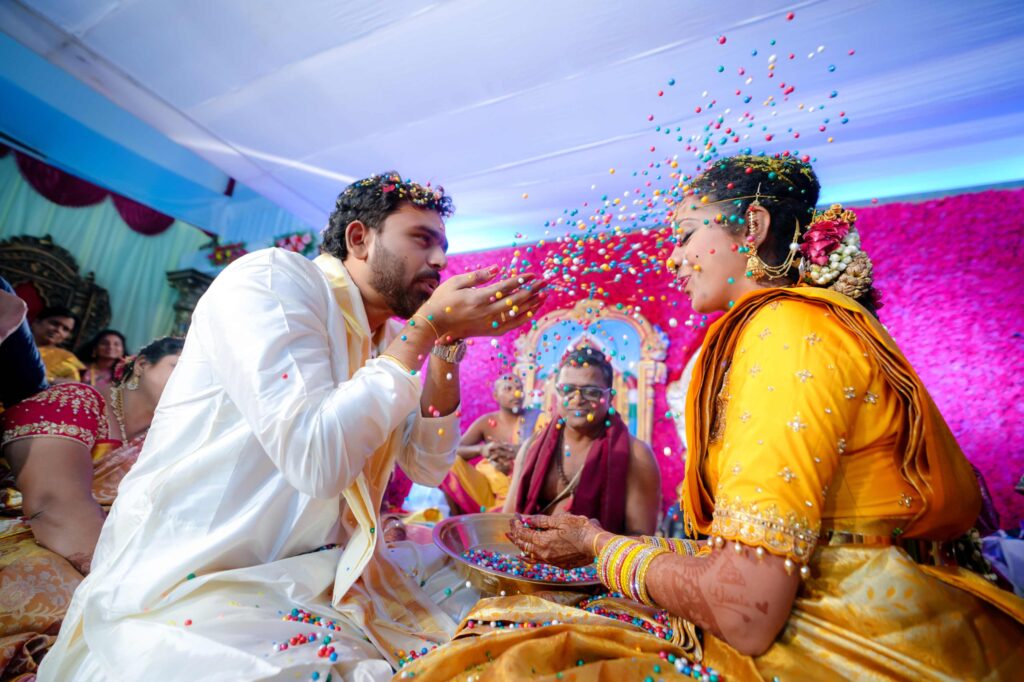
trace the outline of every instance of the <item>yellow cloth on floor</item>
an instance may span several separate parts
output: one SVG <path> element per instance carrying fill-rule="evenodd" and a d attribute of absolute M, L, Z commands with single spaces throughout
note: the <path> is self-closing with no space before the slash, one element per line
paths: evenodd
<path fill-rule="evenodd" d="M 467 617 L 453 641 L 430 655 L 405 665 L 395 676 L 395 680 L 412 679 L 433 682 L 518 682 L 522 680 L 641 680 L 650 675 L 657 679 L 673 679 L 675 670 L 660 654 L 684 655 L 679 645 L 655 638 L 627 624 L 532 595 L 488 599 L 482 600 Z M 489 627 L 467 627 L 468 620 L 485 621 L 500 620 L 530 623 L 557 622 L 540 628 L 497 629 Z"/>

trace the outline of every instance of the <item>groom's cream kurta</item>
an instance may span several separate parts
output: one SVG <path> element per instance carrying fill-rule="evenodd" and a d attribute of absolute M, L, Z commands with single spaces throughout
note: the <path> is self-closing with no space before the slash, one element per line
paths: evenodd
<path fill-rule="evenodd" d="M 335 679 L 375 680 L 390 677 L 389 625 L 410 613 L 429 630 L 447 630 L 452 623 L 437 608 L 403 595 L 406 605 L 372 604 L 382 593 L 405 595 L 407 578 L 377 566 L 377 514 L 384 485 L 396 459 L 415 482 L 436 487 L 452 464 L 459 431 L 456 416 L 429 419 L 420 416 L 421 381 L 387 358 L 371 359 L 390 342 L 398 326 L 391 322 L 372 339 L 360 295 L 339 260 L 323 255 L 316 262 L 273 248 L 251 254 L 228 266 L 200 300 L 179 362 L 165 390 L 139 461 L 125 478 L 97 546 L 92 572 L 77 590 L 59 638 L 43 664 L 39 680 L 197 680 L 309 679 L 314 671 L 333 672 Z M 317 656 L 318 645 L 278 646 L 296 635 L 326 631 L 281 618 L 299 607 L 339 622 L 331 634 L 337 662 Z M 338 548 L 313 552 L 332 543 Z"/>

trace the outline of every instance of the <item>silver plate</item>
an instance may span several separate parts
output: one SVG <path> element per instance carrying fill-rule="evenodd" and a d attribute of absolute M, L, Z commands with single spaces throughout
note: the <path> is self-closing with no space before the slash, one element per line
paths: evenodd
<path fill-rule="evenodd" d="M 433 528 L 433 541 L 441 550 L 454 559 L 462 574 L 478 589 L 493 594 L 531 594 L 544 591 L 556 591 L 595 592 L 603 586 L 599 580 L 583 581 L 567 583 L 546 581 L 513 576 L 473 564 L 463 558 L 462 553 L 468 550 L 477 549 L 503 553 L 515 556 L 521 555 L 520 550 L 504 536 L 510 529 L 510 522 L 514 515 L 502 513 L 479 513 L 451 517 L 440 522 Z"/>

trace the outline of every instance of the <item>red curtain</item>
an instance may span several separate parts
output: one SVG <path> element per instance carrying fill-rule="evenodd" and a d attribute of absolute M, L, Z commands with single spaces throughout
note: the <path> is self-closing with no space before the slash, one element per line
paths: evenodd
<path fill-rule="evenodd" d="M 144 235 L 151 236 L 157 235 L 169 228 L 174 221 L 173 217 L 163 214 L 132 200 L 116 194 L 111 194 L 113 203 L 122 218 L 132 230 Z"/>
<path fill-rule="evenodd" d="M 85 207 L 99 204 L 110 192 L 21 153 L 15 152 L 16 162 L 23 177 L 39 194 L 54 203 L 68 207 Z"/>
<path fill-rule="evenodd" d="M 174 218 L 154 210 L 144 205 L 95 185 L 27 155 L 15 151 L 15 157 L 19 170 L 26 181 L 41 195 L 50 201 L 59 205 L 69 207 L 86 207 L 96 205 L 110 195 L 119 214 L 129 228 L 138 233 L 148 236 L 159 235 L 173 224 Z M 0 144 L 0 159 L 10 150 Z"/>

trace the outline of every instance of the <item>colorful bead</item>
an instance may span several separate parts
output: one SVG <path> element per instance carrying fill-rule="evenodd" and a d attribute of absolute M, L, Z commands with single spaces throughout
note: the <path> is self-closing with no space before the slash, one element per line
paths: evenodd
<path fill-rule="evenodd" d="M 500 552 L 478 549 L 471 549 L 462 553 L 462 558 L 468 562 L 476 566 L 515 577 L 554 583 L 566 583 L 589 582 L 596 580 L 597 576 L 595 568 L 591 565 L 573 569 L 563 569 L 543 563 L 529 564 L 519 557 Z"/>

